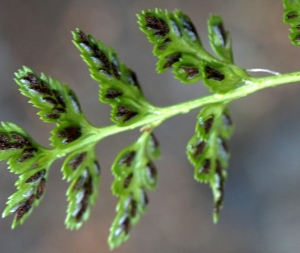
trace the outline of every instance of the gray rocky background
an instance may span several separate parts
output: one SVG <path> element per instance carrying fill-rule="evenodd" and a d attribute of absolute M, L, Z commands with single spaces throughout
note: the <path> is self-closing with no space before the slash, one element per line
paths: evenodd
<path fill-rule="evenodd" d="M 130 240 L 114 252 L 119 253 L 127 252 L 136 253 L 193 253 L 197 252 L 208 253 L 246 253 L 261 252 L 266 253 L 299 252 L 300 239 L 300 155 L 300 84 L 293 84 L 263 91 L 232 103 L 230 107 L 235 126 L 235 132 L 230 144 L 232 155 L 226 187 L 225 205 L 218 224 L 212 224 L 212 196 L 208 187 L 194 182 L 192 166 L 188 163 L 185 153 L 185 145 L 193 133 L 197 111 L 168 120 L 155 131 L 161 143 L 163 155 L 156 163 L 160 176 L 157 190 L 150 193 L 150 203 L 147 213 L 132 231 Z M 172 10 L 178 8 L 190 15 L 207 49 L 208 47 L 206 21 L 210 13 L 220 14 L 232 35 L 235 63 L 244 68 L 268 68 L 282 73 L 300 70 L 299 48 L 293 47 L 288 40 L 288 26 L 282 23 L 282 1 L 266 0 L 168 0 L 121 0 L 50 0 L 0 0 L 0 120 L 15 122 L 31 134 L 40 143 L 48 147 L 49 132 L 54 125 L 42 123 L 36 115 L 37 110 L 27 103 L 27 98 L 21 96 L 13 79 L 15 71 L 25 65 L 29 66 L 38 73 L 43 72 L 69 84 L 79 97 L 84 111 L 91 122 L 98 126 L 108 125 L 110 107 L 99 103 L 97 83 L 92 80 L 76 49 L 71 42 L 71 31 L 78 27 L 116 49 L 122 61 L 136 71 L 146 96 L 154 105 L 165 106 L 202 96 L 208 93 L 202 83 L 186 86 L 175 80 L 170 72 L 160 75 L 155 73 L 156 58 L 151 55 L 152 47 L 138 27 L 135 14 L 142 10 L 156 7 Z M 0 252 L 11 253 L 27 252 L 36 253 L 84 253 L 109 252 L 107 241 L 109 227 L 113 219 L 116 200 L 110 192 L 111 176 L 110 167 L 117 153 L 137 138 L 138 130 L 107 138 L 97 146 L 97 153 L 103 172 L 99 198 L 90 218 L 79 231 L 70 232 L 64 228 L 65 211 L 67 206 L 65 194 L 67 183 L 61 180 L 61 159 L 52 166 L 46 194 L 40 206 L 36 208 L 25 224 L 14 230 L 10 230 L 12 217 L 0 220 Z M 0 165 L 0 210 L 4 210 L 6 199 L 15 191 L 14 182 L 18 177 L 8 172 L 3 161 Z"/>

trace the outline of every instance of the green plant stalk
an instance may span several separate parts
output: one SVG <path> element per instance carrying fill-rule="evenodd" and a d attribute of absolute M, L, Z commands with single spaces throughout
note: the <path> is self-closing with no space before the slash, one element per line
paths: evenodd
<path fill-rule="evenodd" d="M 109 136 L 122 132 L 135 129 L 140 127 L 142 131 L 148 127 L 150 129 L 160 124 L 167 119 L 179 114 L 185 114 L 192 110 L 209 104 L 218 103 L 227 103 L 266 88 L 273 87 L 294 82 L 300 81 L 300 72 L 295 72 L 274 76 L 270 76 L 258 78 L 256 77 L 251 77 L 247 78 L 246 84 L 225 94 L 215 94 L 199 98 L 164 108 L 154 107 L 153 111 L 143 119 L 129 126 L 121 127 L 114 125 L 99 128 L 95 127 L 90 127 L 90 134 L 84 139 L 79 141 L 77 145 L 63 149 L 58 148 L 51 150 L 47 159 L 55 160 L 59 157 L 62 157 L 71 152 L 86 146 L 96 145 L 101 140 Z"/>

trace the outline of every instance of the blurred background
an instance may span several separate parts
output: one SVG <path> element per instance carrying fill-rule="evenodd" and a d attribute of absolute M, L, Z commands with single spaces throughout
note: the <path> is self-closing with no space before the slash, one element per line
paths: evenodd
<path fill-rule="evenodd" d="M 208 253 L 299 252 L 300 215 L 300 85 L 293 84 L 262 91 L 234 102 L 230 106 L 236 132 L 229 144 L 232 155 L 226 187 L 225 204 L 217 226 L 212 223 L 212 196 L 208 186 L 197 183 L 193 180 L 193 169 L 185 155 L 186 144 L 193 134 L 198 110 L 168 120 L 155 131 L 162 147 L 163 157 L 156 162 L 160 175 L 157 189 L 149 193 L 150 203 L 146 214 L 132 231 L 130 240 L 113 252 L 120 253 L 172 253 Z M 77 94 L 88 119 L 97 126 L 111 125 L 109 118 L 110 106 L 98 103 L 98 84 L 90 78 L 87 67 L 80 58 L 78 51 L 71 42 L 71 31 L 78 27 L 116 49 L 122 61 L 136 71 L 146 96 L 155 105 L 164 107 L 208 94 L 207 89 L 201 83 L 188 86 L 180 84 L 170 72 L 160 75 L 155 73 L 156 58 L 151 54 L 152 46 L 138 28 L 136 14 L 143 10 L 157 7 L 172 10 L 178 8 L 190 16 L 200 35 L 204 45 L 209 50 L 207 38 L 206 21 L 210 13 L 219 14 L 223 17 L 226 29 L 232 34 L 235 63 L 244 68 L 268 68 L 282 73 L 300 70 L 299 49 L 291 45 L 288 39 L 289 26 L 282 24 L 283 9 L 281 1 L 267 0 L 167 0 L 97 0 L 31 0 L 1 0 L 0 5 L 0 120 L 14 122 L 21 126 L 40 143 L 48 147 L 49 133 L 54 125 L 42 123 L 36 114 L 37 110 L 30 105 L 27 98 L 21 96 L 13 79 L 15 72 L 25 64 L 38 73 L 43 72 L 68 84 Z M 63 160 L 55 162 L 52 167 L 45 197 L 25 223 L 13 231 L 9 228 L 13 217 L 0 220 L 0 252 L 13 253 L 25 252 L 38 253 L 82 253 L 109 252 L 107 241 L 110 225 L 114 218 L 117 199 L 109 192 L 112 179 L 110 167 L 116 155 L 123 148 L 136 140 L 138 130 L 104 139 L 97 147 L 97 155 L 102 168 L 102 177 L 97 204 L 92 208 L 91 217 L 79 231 L 67 231 L 64 226 L 65 211 L 67 206 L 65 194 L 68 184 L 61 180 L 60 168 Z M 6 200 L 15 190 L 14 182 L 18 179 L 6 169 L 7 165 L 3 161 L 0 165 L 0 210 L 4 210 Z"/>

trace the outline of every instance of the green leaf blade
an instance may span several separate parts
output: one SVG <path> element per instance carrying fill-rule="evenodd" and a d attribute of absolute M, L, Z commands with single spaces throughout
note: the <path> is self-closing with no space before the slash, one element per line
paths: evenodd
<path fill-rule="evenodd" d="M 234 65 L 214 61 L 208 62 L 203 60 L 201 63 L 201 70 L 204 76 L 203 78 L 204 84 L 211 90 L 209 91 L 215 92 L 220 94 L 224 94 L 232 90 L 245 83 L 249 76 L 245 70 L 238 67 Z"/>
<path fill-rule="evenodd" d="M 223 22 L 220 16 L 214 15 L 210 15 L 208 22 L 209 42 L 214 52 L 223 60 L 230 63 L 233 63 L 232 45 L 231 40 L 229 33 L 229 32 L 225 31 L 224 27 Z"/>
<path fill-rule="evenodd" d="M 12 123 L 8 122 L 2 122 L 2 126 L 0 128 L 0 160 L 4 160 L 9 159 L 8 163 L 10 171 L 17 174 L 23 173 L 30 168 L 35 167 L 39 160 L 44 156 L 45 150 L 32 139 L 23 129 Z"/>
<path fill-rule="evenodd" d="M 58 80 L 48 77 L 43 74 L 39 77 L 32 70 L 27 67 L 22 68 L 24 69 L 19 70 L 16 74 L 15 80 L 20 87 L 20 90 L 23 95 L 30 98 L 30 103 L 41 110 L 38 113 L 41 119 L 45 122 L 58 122 L 67 120 L 71 118 L 82 117 L 81 107 L 75 93 L 66 85 L 61 84 Z"/>
<path fill-rule="evenodd" d="M 213 216 L 214 222 L 217 222 L 219 213 L 223 206 L 224 192 L 224 186 L 227 175 L 226 169 L 228 166 L 230 155 L 226 141 L 231 135 L 233 131 L 232 121 L 229 116 L 229 111 L 226 104 L 215 104 L 204 107 L 200 112 L 198 116 L 198 120 L 196 126 L 196 134 L 189 140 L 187 147 L 187 155 L 188 159 L 194 168 L 194 179 L 200 182 L 209 184 L 212 190 L 214 201 L 214 209 Z"/>
<path fill-rule="evenodd" d="M 16 192 L 10 196 L 7 202 L 7 206 L 2 215 L 3 218 L 15 213 L 15 216 L 13 221 L 12 228 L 24 223 L 24 222 L 30 215 L 34 207 L 38 206 L 44 194 L 47 180 L 49 167 L 52 162 L 51 158 L 45 158 L 47 155 L 47 150 L 39 145 L 21 128 L 15 124 L 8 122 L 2 122 L 2 126 L 0 128 L 0 160 L 9 159 L 8 163 L 9 167 L 8 168 L 12 173 L 19 174 L 19 178 L 15 184 L 17 188 Z"/>
<path fill-rule="evenodd" d="M 111 105 L 112 109 L 111 116 L 111 120 L 119 126 L 126 126 L 135 123 L 144 117 L 153 110 L 153 106 L 146 100 L 141 89 L 140 85 L 134 72 L 125 65 L 121 63 L 115 51 L 111 48 L 105 46 L 101 41 L 97 41 L 90 35 L 86 35 L 78 28 L 73 34 L 73 41 L 76 46 L 82 52 L 81 56 L 89 67 L 90 72 L 93 79 L 100 83 L 100 93 L 99 97 L 101 102 Z"/>
<path fill-rule="evenodd" d="M 66 159 L 62 167 L 62 171 L 65 179 L 69 182 L 71 182 L 69 187 L 67 191 L 67 197 L 69 204 L 68 203 L 67 216 L 65 222 L 67 228 L 72 230 L 75 229 L 79 229 L 85 221 L 89 218 L 91 206 L 95 204 L 98 194 L 98 187 L 100 180 L 100 168 L 95 156 L 94 151 L 94 147 L 90 147 L 87 149 L 85 149 L 71 153 Z"/>
<path fill-rule="evenodd" d="M 159 142 L 157 138 L 154 134 L 155 133 L 151 132 L 148 138 L 147 145 L 147 150 L 150 157 L 150 158 L 154 160 L 155 159 L 159 158 L 161 155 L 161 150 Z"/>
<path fill-rule="evenodd" d="M 138 141 L 122 150 L 116 158 L 113 164 L 112 169 L 115 179 L 112 186 L 112 190 L 115 195 L 120 198 L 116 209 L 117 213 L 116 217 L 111 227 L 108 241 L 111 249 L 115 248 L 128 239 L 131 228 L 137 224 L 141 216 L 145 212 L 148 202 L 148 198 L 146 193 L 146 189 L 154 189 L 157 182 L 157 170 L 151 159 L 159 157 L 160 151 L 158 141 L 151 132 L 144 132 L 138 140 Z"/>
<path fill-rule="evenodd" d="M 88 127 L 84 124 L 82 126 L 82 122 L 70 121 L 64 121 L 59 124 L 56 128 L 51 131 L 51 138 L 50 136 L 51 145 L 58 148 L 63 149 L 67 147 L 76 146 L 84 137 L 88 135 L 88 132 L 90 128 Z"/>
<path fill-rule="evenodd" d="M 152 10 L 144 11 L 140 14 L 138 14 L 138 22 L 142 31 L 146 34 L 149 41 L 154 44 L 153 54 L 159 58 L 156 69 L 158 73 L 162 73 L 173 67 L 173 71 L 177 79 L 184 83 L 189 84 L 199 81 L 202 77 L 200 66 L 200 62 L 202 58 L 209 60 L 214 59 L 203 48 L 200 39 L 194 26 L 189 17 L 177 9 L 173 12 L 165 11 L 158 9 Z"/>
<path fill-rule="evenodd" d="M 202 78 L 203 80 L 203 74 L 201 68 L 201 60 L 200 62 L 190 55 L 186 54 L 179 59 L 179 61 L 173 64 L 173 71 L 172 71 L 174 74 L 176 79 L 177 79 L 183 83 L 187 84 L 191 84 L 201 80 Z"/>
<path fill-rule="evenodd" d="M 12 214 L 16 214 L 15 215 L 12 225 L 12 229 L 24 223 L 25 221 L 30 215 L 35 207 L 37 207 L 42 199 L 44 194 L 47 180 L 49 164 L 44 166 L 40 166 L 23 173 L 19 178 L 15 185 L 17 186 L 17 192 L 10 196 L 5 209 L 2 215 L 3 218 L 8 216 Z"/>

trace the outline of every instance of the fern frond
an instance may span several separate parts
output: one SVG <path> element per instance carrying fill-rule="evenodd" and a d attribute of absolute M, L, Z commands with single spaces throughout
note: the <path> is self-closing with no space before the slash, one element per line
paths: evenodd
<path fill-rule="evenodd" d="M 189 160 L 194 167 L 194 176 L 197 181 L 209 184 L 212 190 L 214 198 L 214 221 L 217 222 L 219 213 L 223 205 L 224 193 L 224 184 L 227 177 L 227 173 L 225 169 L 228 167 L 228 163 L 230 156 L 226 141 L 231 135 L 233 131 L 232 122 L 229 115 L 229 111 L 226 104 L 216 104 L 207 106 L 202 109 L 198 116 L 198 121 L 196 127 L 196 134 L 192 137 L 187 146 L 187 155 Z"/>
<path fill-rule="evenodd" d="M 10 196 L 8 201 L 7 206 L 2 215 L 3 218 L 11 214 L 15 213 L 14 222 L 13 220 L 12 228 L 14 228 L 18 225 L 23 223 L 30 215 L 34 207 L 38 206 L 44 193 L 48 174 L 49 165 L 53 162 L 45 160 L 47 150 L 35 142 L 23 129 L 12 123 L 6 122 L 2 122 L 2 126 L 0 128 L 0 160 L 4 160 L 8 159 L 8 169 L 12 172 L 20 175 L 16 183 L 17 192 Z"/>
<path fill-rule="evenodd" d="M 106 47 L 102 42 L 96 40 L 90 35 L 84 34 L 81 30 L 77 29 L 73 34 L 74 41 L 75 46 L 81 51 L 81 56 L 90 68 L 90 72 L 93 79 L 100 83 L 100 101 L 111 105 L 112 109 L 111 116 L 111 120 L 119 126 L 126 126 L 138 121 L 151 112 L 153 108 L 145 98 L 142 91 L 138 80 L 135 73 L 124 64 L 121 63 L 115 51 L 111 48 Z"/>
<path fill-rule="evenodd" d="M 148 200 L 146 189 L 154 189 L 157 182 L 157 170 L 152 161 L 152 158 L 157 158 L 160 154 L 158 142 L 152 133 L 144 132 L 138 140 L 138 141 L 122 150 L 113 163 L 112 169 L 115 179 L 112 186 L 112 190 L 115 195 L 119 197 L 119 201 L 116 208 L 117 214 L 110 230 L 109 243 L 111 249 L 112 249 L 118 246 L 129 238 L 130 229 L 137 224 L 142 214 L 144 214 Z"/>

